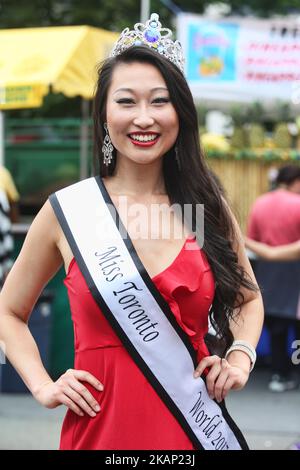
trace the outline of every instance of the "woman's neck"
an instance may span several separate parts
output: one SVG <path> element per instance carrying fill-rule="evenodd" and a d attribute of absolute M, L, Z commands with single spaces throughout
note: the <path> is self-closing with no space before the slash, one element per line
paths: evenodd
<path fill-rule="evenodd" d="M 106 177 L 105 179 L 110 185 L 110 191 L 115 194 L 143 198 L 155 195 L 165 195 L 166 191 L 162 169 L 161 161 L 157 161 L 150 164 L 136 164 L 133 162 L 127 162 L 123 164 L 119 164 L 118 163 L 113 176 Z"/>

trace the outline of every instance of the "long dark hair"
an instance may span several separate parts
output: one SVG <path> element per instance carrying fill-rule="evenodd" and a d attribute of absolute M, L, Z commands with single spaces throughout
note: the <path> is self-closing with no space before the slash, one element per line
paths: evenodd
<path fill-rule="evenodd" d="M 174 146 L 163 157 L 163 171 L 166 190 L 171 204 L 179 204 L 183 211 L 184 204 L 191 204 L 194 208 L 198 205 L 204 204 L 204 241 L 203 248 L 211 267 L 215 280 L 216 289 L 212 306 L 210 310 L 210 317 L 211 323 L 215 330 L 220 344 L 224 346 L 221 350 L 222 355 L 231 344 L 233 337 L 229 327 L 229 321 L 239 312 L 245 296 L 240 292 L 241 287 L 254 291 L 258 290 L 243 268 L 238 263 L 237 255 L 233 249 L 232 244 L 236 237 L 232 219 L 216 182 L 212 176 L 207 166 L 200 147 L 197 114 L 191 92 L 184 76 L 176 66 L 160 54 L 145 46 L 135 46 L 129 48 L 116 57 L 108 59 L 101 64 L 98 71 L 98 80 L 95 96 L 93 113 L 94 121 L 94 148 L 95 152 L 94 171 L 101 176 L 113 175 L 117 157 L 114 149 L 113 160 L 107 169 L 103 163 L 102 148 L 104 137 L 104 130 L 103 125 L 106 120 L 106 104 L 108 89 L 111 83 L 113 71 L 118 64 L 135 62 L 152 64 L 159 70 L 165 81 L 170 94 L 170 98 L 179 118 L 179 132 L 176 143 L 178 159 L 176 160 Z M 197 240 L 203 240 L 203 233 L 199 233 L 200 228 L 196 222 L 195 210 L 191 221 L 192 231 L 196 234 Z"/>

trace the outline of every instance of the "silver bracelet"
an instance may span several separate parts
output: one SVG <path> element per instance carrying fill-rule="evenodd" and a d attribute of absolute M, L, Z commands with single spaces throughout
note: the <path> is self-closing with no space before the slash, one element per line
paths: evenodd
<path fill-rule="evenodd" d="M 257 357 L 255 349 L 249 342 L 242 340 L 235 340 L 227 351 L 225 355 L 225 359 L 227 359 L 228 355 L 233 351 L 239 350 L 247 354 L 250 359 L 251 364 L 250 371 L 250 372 L 253 370 L 256 360 Z"/>

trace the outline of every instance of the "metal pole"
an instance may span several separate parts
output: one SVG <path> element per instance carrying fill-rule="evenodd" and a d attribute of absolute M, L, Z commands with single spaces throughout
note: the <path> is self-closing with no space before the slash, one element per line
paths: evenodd
<path fill-rule="evenodd" d="M 141 0 L 141 5 L 140 22 L 144 24 L 150 17 L 150 0 Z"/>
<path fill-rule="evenodd" d="M 5 161 L 4 153 L 5 151 L 5 138 L 4 119 L 4 112 L 2 111 L 0 111 L 0 165 L 4 165 Z"/>
<path fill-rule="evenodd" d="M 80 133 L 80 180 L 86 179 L 89 175 L 89 157 L 88 153 L 89 145 L 89 127 L 88 123 L 89 113 L 89 101 L 82 98 L 81 103 L 81 120 L 82 118 Z"/>

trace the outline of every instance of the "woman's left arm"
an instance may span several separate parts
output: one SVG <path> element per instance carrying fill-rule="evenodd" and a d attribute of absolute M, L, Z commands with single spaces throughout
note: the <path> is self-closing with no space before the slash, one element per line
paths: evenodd
<path fill-rule="evenodd" d="M 257 287 L 257 292 L 242 287 L 240 291 L 244 298 L 243 304 L 241 305 L 239 314 L 234 316 L 230 323 L 230 328 L 233 334 L 235 340 L 242 340 L 248 342 L 256 349 L 262 330 L 264 318 L 264 311 L 262 297 L 259 289 L 250 263 L 245 250 L 244 239 L 239 226 L 232 212 L 230 211 L 232 218 L 235 231 L 235 238 L 233 244 L 233 250 L 237 253 L 239 266 L 242 266 L 245 271 L 246 275 Z M 227 357 L 229 364 L 234 364 L 247 369 L 250 365 L 250 360 L 248 355 L 241 351 L 234 351 Z"/>
<path fill-rule="evenodd" d="M 215 398 L 219 401 L 223 400 L 231 389 L 238 390 L 244 387 L 248 380 L 251 367 L 251 360 L 247 353 L 241 350 L 235 350 L 229 353 L 226 360 L 215 355 L 207 357 L 201 360 L 195 371 L 195 377 L 200 376 L 207 367 L 210 369 L 206 377 L 207 390 L 211 398 Z M 235 340 L 241 340 L 256 348 L 258 342 L 262 331 L 264 316 L 263 302 L 259 288 L 256 292 L 242 287 L 240 291 L 244 299 L 239 311 L 230 322 L 230 328 L 233 334 Z M 244 248 L 244 240 L 236 220 L 231 211 L 229 210 L 232 217 L 235 233 L 233 248 L 237 254 L 239 263 L 244 269 L 249 278 L 257 287 L 257 283 L 252 269 Z"/>

